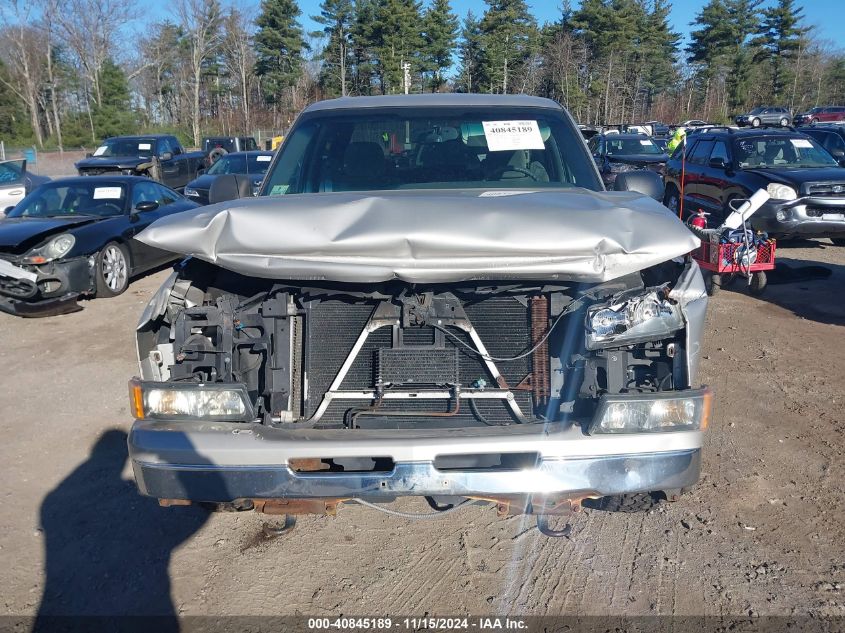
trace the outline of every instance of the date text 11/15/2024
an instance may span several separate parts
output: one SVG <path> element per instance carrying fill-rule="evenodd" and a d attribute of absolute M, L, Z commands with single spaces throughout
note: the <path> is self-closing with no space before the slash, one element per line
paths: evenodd
<path fill-rule="evenodd" d="M 416 631 L 428 629 L 435 630 L 470 631 L 475 630 L 523 630 L 528 628 L 527 623 L 519 618 L 493 617 L 480 617 L 476 618 L 460 617 L 406 617 L 400 618 L 378 617 L 309 618 L 307 625 L 309 630 L 382 631 Z"/>

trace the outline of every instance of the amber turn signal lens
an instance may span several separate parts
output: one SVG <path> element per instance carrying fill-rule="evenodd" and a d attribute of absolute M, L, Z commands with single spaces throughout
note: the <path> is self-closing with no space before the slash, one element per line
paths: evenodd
<path fill-rule="evenodd" d="M 708 427 L 712 408 L 713 398 L 713 391 L 709 388 L 705 388 L 703 396 L 703 403 L 700 427 L 701 430 L 706 430 Z"/>
<path fill-rule="evenodd" d="M 133 414 L 136 419 L 144 419 L 143 393 L 141 385 L 135 378 L 129 382 L 130 407 Z"/>

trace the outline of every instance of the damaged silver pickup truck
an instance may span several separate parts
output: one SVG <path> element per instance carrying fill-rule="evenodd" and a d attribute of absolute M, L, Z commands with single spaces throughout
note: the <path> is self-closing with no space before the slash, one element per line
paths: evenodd
<path fill-rule="evenodd" d="M 607 192 L 574 122 L 558 104 L 540 98 L 467 95 L 424 95 L 407 97 L 348 98 L 314 104 L 301 114 L 270 168 L 258 198 L 230 200 L 157 221 L 139 237 L 146 244 L 188 256 L 149 303 L 136 330 L 141 376 L 129 383 L 135 420 L 128 446 L 139 490 L 169 505 L 202 502 L 279 514 L 334 513 L 340 503 L 353 501 L 377 508 L 402 496 L 422 496 L 437 510 L 476 501 L 495 503 L 500 514 L 534 513 L 541 531 L 554 535 L 546 519 L 590 504 L 603 509 L 643 510 L 662 497 L 673 499 L 697 481 L 711 394 L 697 383 L 696 374 L 707 299 L 699 267 L 687 256 L 699 240 L 651 196 L 635 191 Z M 622 174 L 615 188 L 648 190 L 649 177 Z M 215 195 L 234 197 L 241 187 L 234 175 Z"/>

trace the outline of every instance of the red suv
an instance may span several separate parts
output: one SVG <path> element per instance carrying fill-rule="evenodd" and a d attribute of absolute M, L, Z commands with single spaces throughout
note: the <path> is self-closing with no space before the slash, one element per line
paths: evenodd
<path fill-rule="evenodd" d="M 845 106 L 829 106 L 827 107 L 816 107 L 804 113 L 795 116 L 794 121 L 796 125 L 803 125 L 821 122 L 829 122 L 845 120 Z"/>

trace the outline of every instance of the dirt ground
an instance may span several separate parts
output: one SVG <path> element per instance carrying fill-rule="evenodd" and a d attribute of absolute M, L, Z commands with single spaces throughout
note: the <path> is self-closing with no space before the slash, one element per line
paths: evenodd
<path fill-rule="evenodd" d="M 760 299 L 732 287 L 712 299 L 701 378 L 717 391 L 716 411 L 704 452 L 703 479 L 694 492 L 643 515 L 617 515 L 587 510 L 574 518 L 571 540 L 544 538 L 527 519 L 498 520 L 493 508 L 471 507 L 438 521 L 412 522 L 353 505 L 342 507 L 336 518 L 301 518 L 291 534 L 269 541 L 262 536 L 263 516 L 252 513 L 208 515 L 194 508 L 164 508 L 136 494 L 126 464 L 125 435 L 130 426 L 126 382 L 136 372 L 133 329 L 140 310 L 167 271 L 137 281 L 123 297 L 85 302 L 82 313 L 28 321 L 0 314 L 0 414 L 3 511 L 0 515 L 0 581 L 3 615 L 60 614 L 410 614 L 845 615 L 845 437 L 845 249 L 820 241 L 788 245 L 779 250 L 780 261 L 795 265 L 822 264 L 834 272 L 829 279 L 770 286 Z M 407 501 L 401 508 L 424 510 L 423 505 Z"/>

